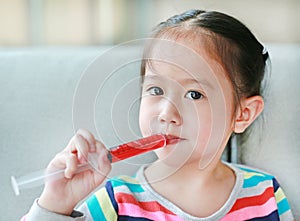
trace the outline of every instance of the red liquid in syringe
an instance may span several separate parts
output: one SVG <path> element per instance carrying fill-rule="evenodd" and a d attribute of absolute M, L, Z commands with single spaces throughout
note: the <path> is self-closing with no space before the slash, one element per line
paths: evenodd
<path fill-rule="evenodd" d="M 146 152 L 160 148 L 166 146 L 169 142 L 170 138 L 165 135 L 161 134 L 158 134 L 143 138 L 142 138 L 138 140 L 123 144 L 120 145 L 116 147 L 114 147 L 110 149 L 108 157 L 112 163 L 132 157 Z"/>

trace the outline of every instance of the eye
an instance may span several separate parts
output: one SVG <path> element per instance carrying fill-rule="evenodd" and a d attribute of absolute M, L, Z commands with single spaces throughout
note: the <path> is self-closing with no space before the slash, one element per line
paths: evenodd
<path fill-rule="evenodd" d="M 185 96 L 185 97 L 189 99 L 196 100 L 200 99 L 204 97 L 204 95 L 197 91 L 188 91 Z"/>
<path fill-rule="evenodd" d="M 164 94 L 163 90 L 159 87 L 155 87 L 157 86 L 153 87 L 149 87 L 151 88 L 147 89 L 147 93 L 148 91 L 150 95 L 159 96 L 159 95 L 163 95 Z"/>

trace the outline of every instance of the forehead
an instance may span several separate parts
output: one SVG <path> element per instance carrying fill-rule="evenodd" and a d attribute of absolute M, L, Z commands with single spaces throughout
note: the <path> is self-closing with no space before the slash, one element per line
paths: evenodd
<path fill-rule="evenodd" d="M 148 57 L 146 58 L 145 67 L 145 75 L 154 75 L 152 74 L 161 75 L 173 79 L 191 79 L 197 81 L 203 81 L 210 82 L 211 85 L 218 84 L 218 81 L 223 81 L 227 76 L 225 71 L 221 65 L 207 52 L 206 47 L 197 47 L 197 50 L 194 49 L 195 45 L 193 43 L 182 40 L 177 40 L 176 42 L 167 40 L 161 40 L 152 45 L 152 47 Z"/>
<path fill-rule="evenodd" d="M 159 38 L 151 39 L 146 43 L 146 51 L 145 49 L 146 60 L 157 61 L 165 62 L 165 67 L 167 63 L 168 64 L 174 64 L 173 67 L 177 67 L 190 73 L 198 73 L 199 71 L 204 72 L 208 72 L 208 69 L 216 73 L 214 74 L 222 74 L 222 77 L 227 76 L 225 69 L 222 67 L 224 66 L 216 53 L 215 47 L 210 34 L 202 31 L 196 32 L 196 33 L 190 30 L 185 30 L 184 35 L 181 35 L 182 32 L 177 33 L 177 31 L 161 35 Z"/>
<path fill-rule="evenodd" d="M 178 64 L 169 63 L 165 61 L 161 61 L 151 60 L 146 63 L 145 76 L 145 80 L 157 80 L 170 79 L 175 80 L 179 82 L 195 83 L 206 79 L 205 78 L 204 76 L 199 73 L 201 72 L 195 73 L 189 72 L 188 70 L 183 67 L 178 66 Z"/>

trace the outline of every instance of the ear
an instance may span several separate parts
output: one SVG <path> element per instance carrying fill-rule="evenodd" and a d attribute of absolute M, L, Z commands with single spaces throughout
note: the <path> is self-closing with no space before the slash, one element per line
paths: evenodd
<path fill-rule="evenodd" d="M 246 129 L 247 127 L 251 125 L 254 120 L 258 117 L 263 110 L 264 108 L 264 102 L 262 97 L 260 96 L 251 96 L 253 97 L 244 98 L 242 99 L 241 104 L 237 112 L 236 119 L 235 117 L 234 132 L 237 133 L 243 133 Z"/>

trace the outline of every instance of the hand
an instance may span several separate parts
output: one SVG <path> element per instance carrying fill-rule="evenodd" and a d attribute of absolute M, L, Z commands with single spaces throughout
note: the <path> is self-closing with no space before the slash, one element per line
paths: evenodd
<path fill-rule="evenodd" d="M 97 141 L 89 131 L 80 129 L 71 139 L 68 145 L 64 150 L 55 156 L 48 166 L 47 171 L 53 171 L 65 168 L 65 176 L 63 179 L 52 181 L 50 180 L 46 182 L 43 192 L 38 202 L 40 206 L 54 212 L 66 215 L 70 215 L 77 203 L 83 199 L 104 181 L 111 169 L 111 164 L 107 157 L 108 151 L 101 142 Z M 79 164 L 88 163 L 88 153 L 97 153 L 98 157 L 97 161 L 98 165 L 98 170 L 89 170 L 74 174 Z"/>

